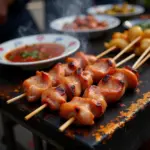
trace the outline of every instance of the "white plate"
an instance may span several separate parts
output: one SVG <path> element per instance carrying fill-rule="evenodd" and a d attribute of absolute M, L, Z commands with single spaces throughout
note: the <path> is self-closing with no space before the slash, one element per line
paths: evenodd
<path fill-rule="evenodd" d="M 94 15 L 95 18 L 99 21 L 106 21 L 108 23 L 108 27 L 101 29 L 95 29 L 79 30 L 76 31 L 72 30 L 64 30 L 63 28 L 64 24 L 73 22 L 77 16 L 71 16 L 60 18 L 55 20 L 50 23 L 50 27 L 55 30 L 60 32 L 67 33 L 77 36 L 75 35 L 87 35 L 85 36 L 89 35 L 91 37 L 96 37 L 100 35 L 102 35 L 102 33 L 104 33 L 116 27 L 120 24 L 120 20 L 114 17 L 106 15 Z M 80 17 L 85 17 L 84 15 L 80 15 Z"/>
<path fill-rule="evenodd" d="M 77 51 L 80 46 L 80 41 L 75 38 L 67 35 L 55 34 L 42 34 L 38 35 L 28 36 L 11 40 L 4 43 L 0 44 L 0 64 L 13 66 L 17 66 L 21 67 L 25 69 L 38 69 L 45 68 L 49 66 L 50 66 L 57 61 L 62 59 L 70 55 L 76 51 Z M 33 62 L 11 62 L 5 58 L 5 55 L 9 52 L 19 47 L 21 47 L 25 45 L 39 44 L 40 43 L 55 43 L 63 45 L 65 48 L 65 50 L 60 56 L 44 60 Z"/>
<path fill-rule="evenodd" d="M 135 19 L 131 20 L 128 20 L 123 23 L 123 26 L 126 28 L 130 28 L 136 25 L 138 25 L 142 23 L 149 23 L 150 25 L 150 19 Z"/>
<path fill-rule="evenodd" d="M 122 13 L 114 14 L 113 16 L 122 18 L 125 17 L 130 17 L 142 14 L 145 10 L 144 7 L 138 5 L 134 5 L 128 4 L 128 6 L 129 8 L 134 7 L 135 11 L 127 14 L 120 14 Z M 98 15 L 97 12 L 99 11 L 103 13 L 105 11 L 113 7 L 113 4 L 108 4 L 104 5 L 100 5 L 89 8 L 88 7 L 87 13 L 94 15 L 92 14 L 97 15 Z M 116 4 L 120 6 L 122 5 L 120 4 Z"/>

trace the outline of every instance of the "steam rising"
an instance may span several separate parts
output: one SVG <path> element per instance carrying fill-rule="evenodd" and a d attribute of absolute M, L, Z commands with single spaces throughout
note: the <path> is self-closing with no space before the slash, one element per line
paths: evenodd
<path fill-rule="evenodd" d="M 18 31 L 18 32 L 21 37 L 29 35 L 37 34 L 37 29 L 36 31 L 33 27 L 33 22 L 31 21 L 29 22 L 25 25 L 19 26 Z"/>
<path fill-rule="evenodd" d="M 48 25 L 47 25 L 49 28 L 49 23 L 53 20 L 61 17 L 77 15 L 85 14 L 86 13 L 86 9 L 92 6 L 92 0 L 50 0 L 52 1 L 48 1 L 48 5 L 47 3 L 46 6 L 48 10 L 47 18 L 45 19 L 48 19 Z M 20 36 L 25 36 L 31 34 L 37 34 L 37 33 L 34 28 L 33 26 L 32 28 L 32 22 L 28 22 L 27 24 L 18 28 L 18 32 Z M 80 37 L 75 33 L 72 34 L 72 35 L 80 39 L 81 45 L 82 50 L 86 50 L 87 48 L 87 42 L 88 44 L 87 38 L 89 37 Z"/>
<path fill-rule="evenodd" d="M 71 16 L 85 14 L 87 9 L 88 8 L 92 6 L 92 0 L 55 0 L 48 4 L 50 5 L 46 7 L 49 9 L 51 9 L 53 6 L 53 10 L 51 10 L 51 11 L 48 15 L 49 24 L 52 20 L 53 20 L 57 18 L 69 16 Z M 76 38 L 80 39 L 81 44 L 81 48 L 84 52 L 87 49 L 88 41 L 87 42 L 88 37 L 82 37 L 78 35 L 74 32 L 72 32 L 72 36 L 76 37 Z"/>
<path fill-rule="evenodd" d="M 74 15 L 79 15 L 83 13 L 85 13 L 86 9 L 92 5 L 92 1 L 90 0 L 65 0 L 59 1 L 61 0 L 56 0 L 54 3 L 57 7 L 59 10 L 57 11 L 61 10 L 60 14 L 62 14 L 61 18 L 62 17 Z"/>
<path fill-rule="evenodd" d="M 86 9 L 92 6 L 92 0 L 71 0 L 66 6 L 65 4 L 60 6 L 63 6 L 63 12 L 62 10 L 63 14 L 62 12 L 63 18 L 64 16 L 79 15 L 84 14 L 86 13 Z M 76 37 L 79 39 L 80 39 L 82 52 L 83 50 L 84 52 L 87 50 L 88 44 L 88 37 L 82 37 L 78 35 L 75 33 L 72 35 Z M 64 0 L 63 2 L 65 2 Z"/>

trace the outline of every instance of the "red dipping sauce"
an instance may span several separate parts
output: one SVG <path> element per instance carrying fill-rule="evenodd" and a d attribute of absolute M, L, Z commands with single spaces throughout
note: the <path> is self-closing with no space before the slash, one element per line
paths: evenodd
<path fill-rule="evenodd" d="M 65 48 L 63 45 L 53 43 L 47 44 L 47 43 L 42 44 L 44 43 L 40 44 L 27 45 L 23 47 L 21 47 L 7 53 L 5 56 L 6 59 L 13 62 L 30 62 L 44 60 L 51 58 L 53 58 L 59 56 L 64 52 Z"/>

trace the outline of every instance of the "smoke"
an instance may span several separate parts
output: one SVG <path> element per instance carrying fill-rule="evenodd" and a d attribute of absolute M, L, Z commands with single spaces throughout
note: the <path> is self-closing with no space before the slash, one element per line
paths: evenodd
<path fill-rule="evenodd" d="M 87 9 L 88 8 L 92 6 L 92 1 L 94 0 L 47 0 L 46 6 L 45 6 L 47 11 L 46 12 L 46 18 L 45 18 L 47 22 L 46 25 L 47 26 L 46 29 L 48 32 L 48 28 L 50 30 L 49 24 L 51 21 L 61 17 L 63 17 L 77 15 L 85 14 Z M 21 26 L 18 28 L 18 32 L 21 37 L 24 36 L 28 35 L 37 34 L 37 32 L 34 28 L 33 26 L 33 22 L 31 21 L 32 22 L 27 22 L 25 25 Z M 87 34 L 85 38 L 85 36 L 79 35 L 74 32 L 73 31 L 72 36 L 73 36 L 79 39 L 80 39 L 81 44 L 81 48 L 84 50 L 88 49 L 87 48 L 88 42 L 87 40 L 88 38 Z"/>
<path fill-rule="evenodd" d="M 92 0 L 55 0 L 51 2 L 50 2 L 48 6 L 47 5 L 47 9 L 51 9 L 51 11 L 49 13 L 47 19 L 48 17 L 49 22 L 50 22 L 55 19 L 58 18 L 62 17 L 78 15 L 85 14 L 87 9 L 88 8 L 92 6 Z M 85 51 L 86 51 L 88 44 L 88 38 L 89 38 L 86 34 L 86 36 L 79 35 L 74 32 L 73 31 L 71 35 L 79 39 L 80 39 L 81 45 L 82 50 Z"/>
<path fill-rule="evenodd" d="M 23 37 L 24 36 L 30 35 L 37 34 L 37 30 L 34 29 L 33 22 L 31 21 L 29 22 L 28 22 L 24 25 L 19 26 L 18 31 L 19 36 Z"/>
<path fill-rule="evenodd" d="M 59 0 L 55 0 L 54 4 L 58 10 L 57 9 L 58 13 L 60 10 L 61 17 L 69 16 L 74 15 L 79 15 L 86 12 L 86 9 L 92 5 L 92 0 L 61 0 L 63 1 Z"/>

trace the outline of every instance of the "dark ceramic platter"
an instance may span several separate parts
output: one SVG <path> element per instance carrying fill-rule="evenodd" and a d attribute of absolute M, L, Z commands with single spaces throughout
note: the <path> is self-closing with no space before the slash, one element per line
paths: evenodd
<path fill-rule="evenodd" d="M 99 119 L 97 119 L 95 124 L 91 127 L 78 127 L 73 125 L 67 129 L 63 134 L 58 131 L 59 126 L 65 122 L 61 119 L 57 113 L 50 112 L 49 110 L 45 110 L 35 117 L 28 121 L 24 121 L 24 116 L 39 106 L 41 102 L 32 104 L 27 103 L 26 99 L 18 101 L 13 104 L 7 105 L 4 101 L 9 98 L 9 96 L 12 97 L 19 94 L 16 89 L 20 89 L 22 81 L 26 78 L 34 74 L 33 72 L 26 72 L 18 68 L 11 68 L 4 66 L 0 66 L 0 95 L 2 107 L 2 111 L 14 120 L 40 136 L 47 140 L 52 140 L 56 142 L 69 149 L 113 149 L 124 150 L 129 149 L 133 150 L 137 148 L 141 143 L 144 140 L 148 137 L 150 123 L 149 119 L 150 111 L 148 107 L 149 102 L 148 98 L 150 94 L 147 94 L 147 98 L 143 99 L 143 94 L 150 91 L 150 68 L 149 70 L 150 62 L 148 62 L 139 69 L 140 79 L 140 84 L 138 88 L 134 91 L 127 91 L 120 101 L 114 105 L 108 107 L 106 113 Z M 101 46 L 104 39 L 99 42 L 99 40 L 92 41 L 88 42 L 91 44 L 88 47 L 88 53 L 92 53 L 96 54 L 100 53 Z M 135 60 L 130 61 L 130 66 L 134 63 L 137 58 L 133 59 Z M 141 97 L 143 100 L 139 101 L 137 100 Z M 132 104 L 133 108 L 128 110 L 131 106 Z M 125 116 L 122 115 L 125 114 Z"/>

